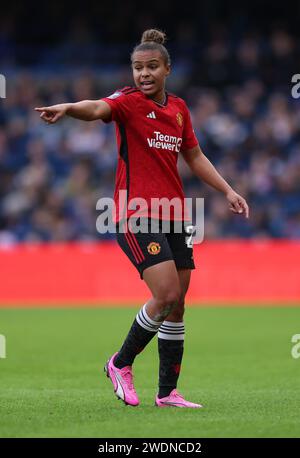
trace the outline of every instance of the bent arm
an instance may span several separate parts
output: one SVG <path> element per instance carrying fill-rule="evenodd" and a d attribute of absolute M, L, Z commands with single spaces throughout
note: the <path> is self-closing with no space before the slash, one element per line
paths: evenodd
<path fill-rule="evenodd" d="M 231 186 L 227 183 L 225 179 L 221 176 L 213 165 L 205 155 L 202 151 L 199 145 L 189 150 L 181 153 L 183 156 L 186 162 L 195 175 L 208 184 L 217 190 L 226 194 L 232 190 Z"/>
<path fill-rule="evenodd" d="M 247 219 L 249 216 L 249 208 L 245 199 L 234 191 L 232 187 L 227 182 L 219 173 L 202 151 L 199 145 L 189 150 L 182 152 L 183 157 L 190 168 L 196 176 L 215 189 L 225 194 L 228 201 L 230 210 L 234 213 L 243 213 Z"/>

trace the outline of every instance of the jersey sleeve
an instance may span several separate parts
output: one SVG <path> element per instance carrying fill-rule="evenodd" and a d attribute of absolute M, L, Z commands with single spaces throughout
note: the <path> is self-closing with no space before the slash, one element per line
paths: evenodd
<path fill-rule="evenodd" d="M 193 128 L 191 120 L 190 113 L 186 105 L 184 105 L 184 109 L 183 116 L 184 114 L 183 125 L 182 140 L 181 151 L 185 151 L 193 148 L 198 145 L 198 141 Z"/>
<path fill-rule="evenodd" d="M 114 121 L 118 123 L 126 124 L 129 118 L 132 111 L 132 104 L 131 97 L 120 90 L 121 91 L 117 90 L 111 95 L 100 100 L 104 101 L 110 105 L 112 112 L 111 119 L 106 120 L 105 122 L 109 122 Z"/>

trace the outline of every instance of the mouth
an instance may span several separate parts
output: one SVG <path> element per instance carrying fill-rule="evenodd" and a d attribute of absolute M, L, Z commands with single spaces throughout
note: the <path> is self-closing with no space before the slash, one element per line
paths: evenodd
<path fill-rule="evenodd" d="M 147 90 L 152 89 L 154 86 L 154 82 L 152 81 L 144 81 L 140 83 L 142 89 Z"/>

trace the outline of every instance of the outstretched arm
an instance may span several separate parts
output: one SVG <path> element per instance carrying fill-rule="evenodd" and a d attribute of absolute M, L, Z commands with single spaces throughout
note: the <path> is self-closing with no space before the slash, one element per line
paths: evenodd
<path fill-rule="evenodd" d="M 191 149 L 182 153 L 185 160 L 195 175 L 212 187 L 219 191 L 224 193 L 229 203 L 229 207 L 232 212 L 237 213 L 244 214 L 247 219 L 249 216 L 249 208 L 245 199 L 234 191 L 226 181 L 219 173 L 202 151 L 199 145 Z"/>
<path fill-rule="evenodd" d="M 66 103 L 45 107 L 39 107 L 34 109 L 42 114 L 39 116 L 46 122 L 52 124 L 56 122 L 61 118 L 66 115 L 70 116 L 74 118 L 86 121 L 91 121 L 95 120 L 100 119 L 105 121 L 110 119 L 111 115 L 111 109 L 108 103 L 104 101 L 100 100 L 86 100 L 75 103 Z"/>

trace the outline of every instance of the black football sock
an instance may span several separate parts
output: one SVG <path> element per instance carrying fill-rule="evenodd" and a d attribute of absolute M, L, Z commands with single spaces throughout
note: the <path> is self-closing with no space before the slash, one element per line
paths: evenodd
<path fill-rule="evenodd" d="M 133 363 L 135 358 L 145 347 L 152 339 L 156 334 L 162 322 L 157 322 L 151 319 L 148 315 L 146 311 L 146 303 L 142 308 L 137 315 L 125 340 L 121 348 L 114 360 L 114 364 L 117 368 L 121 369 L 126 366 L 131 366 Z"/>
<path fill-rule="evenodd" d="M 161 398 L 168 396 L 173 389 L 177 387 L 177 382 L 179 377 L 184 347 L 184 335 L 185 331 L 183 322 L 179 323 L 164 321 L 159 329 L 158 336 L 158 346 L 160 363 L 159 368 L 159 390 L 158 397 Z"/>

